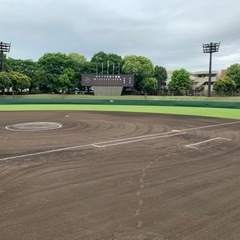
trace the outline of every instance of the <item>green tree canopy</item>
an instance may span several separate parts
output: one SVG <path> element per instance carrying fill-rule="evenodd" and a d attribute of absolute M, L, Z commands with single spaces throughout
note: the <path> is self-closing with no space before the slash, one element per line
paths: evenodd
<path fill-rule="evenodd" d="M 108 59 L 108 54 L 102 51 L 99 52 L 94 54 L 92 58 L 91 57 L 91 62 L 98 63 L 106 63 Z"/>
<path fill-rule="evenodd" d="M 167 77 L 167 72 L 165 68 L 161 66 L 155 66 L 154 70 L 155 74 L 154 75 L 158 82 L 158 88 L 159 94 L 161 90 L 163 91 L 166 85 Z"/>
<path fill-rule="evenodd" d="M 63 74 L 62 73 L 59 77 L 59 85 L 60 89 L 64 92 L 69 92 L 69 89 L 72 87 L 76 86 L 74 81 L 76 72 L 71 68 L 65 68 Z"/>
<path fill-rule="evenodd" d="M 239 89 L 240 85 L 240 64 L 238 63 L 231 65 L 228 69 L 227 67 L 226 76 L 231 78 L 236 84 Z"/>
<path fill-rule="evenodd" d="M 189 75 L 188 71 L 182 68 L 183 69 L 177 70 L 175 70 L 172 75 L 171 80 L 168 86 L 169 90 L 173 92 L 175 94 L 180 95 L 178 94 L 185 95 L 186 95 L 188 90 L 190 90 L 191 86 L 192 86 L 192 82 Z"/>
<path fill-rule="evenodd" d="M 6 62 L 6 69 L 8 72 L 12 71 L 21 73 L 27 76 L 31 79 L 31 85 L 29 89 L 30 93 L 34 88 L 35 90 L 39 88 L 39 85 L 41 81 L 40 75 L 41 76 L 39 67 L 37 63 L 31 60 L 24 60 L 18 59 L 8 58 Z"/>
<path fill-rule="evenodd" d="M 72 53 L 68 54 L 68 57 L 72 60 L 74 61 L 72 62 L 78 63 L 76 64 L 82 65 L 86 63 L 87 62 L 87 58 L 84 56 L 77 53 Z"/>
<path fill-rule="evenodd" d="M 29 88 L 31 84 L 31 79 L 27 76 L 23 74 L 18 72 L 13 71 L 8 73 L 9 79 L 11 80 L 11 84 L 13 91 L 13 93 L 16 92 L 22 91 Z"/>
<path fill-rule="evenodd" d="M 41 90 L 49 92 L 59 92 L 63 90 L 67 87 L 69 88 L 75 86 L 80 79 L 80 76 L 78 76 L 76 72 L 78 68 L 80 63 L 78 61 L 81 57 L 77 56 L 76 54 L 68 56 L 66 54 L 58 53 L 47 53 L 39 59 L 38 63 L 43 73 L 42 75 Z M 71 74 L 69 74 L 70 70 L 68 69 L 72 69 Z M 78 80 L 77 75 L 79 78 Z M 73 73 L 74 70 L 74 75 Z"/>
<path fill-rule="evenodd" d="M 58 53 L 46 53 L 38 60 L 38 64 L 44 69 L 46 73 L 59 75 L 63 74 L 64 68 L 69 66 L 67 64 L 69 59 L 66 54 Z"/>
<path fill-rule="evenodd" d="M 102 51 L 99 52 L 93 55 L 90 62 L 95 64 L 95 72 L 106 74 L 107 73 L 109 74 L 120 73 L 120 69 L 122 62 L 122 57 L 116 54 L 110 53 L 108 54 Z"/>
<path fill-rule="evenodd" d="M 146 93 L 148 94 L 156 92 L 158 88 L 158 82 L 156 78 L 151 77 L 147 77 L 143 79 L 141 83 L 141 86 L 142 88 L 145 92 Z"/>
<path fill-rule="evenodd" d="M 32 60 L 25 60 L 10 58 L 8 58 L 6 62 L 6 69 L 9 73 L 9 71 L 13 71 L 21 73 L 25 75 L 26 75 L 31 78 L 36 70 L 37 68 L 37 63 Z"/>
<path fill-rule="evenodd" d="M 102 51 L 99 52 L 94 54 L 90 61 L 91 62 L 87 65 L 88 69 L 88 72 L 85 73 L 88 73 L 90 69 L 91 71 L 91 73 L 97 73 L 106 74 L 107 72 L 108 55 L 108 54 Z"/>
<path fill-rule="evenodd" d="M 99 69 L 99 65 L 98 67 L 97 64 L 93 62 L 87 62 L 83 65 L 83 69 L 82 72 L 86 74 L 91 73 L 95 73 L 97 72 L 97 68 L 96 70 L 97 66 Z M 98 68 L 98 72 L 99 74 L 102 70 L 100 71 Z"/>
<path fill-rule="evenodd" d="M 213 86 L 213 90 L 217 91 L 219 94 L 224 95 L 228 93 L 231 93 L 235 90 L 237 86 L 235 82 L 229 77 L 225 76 L 224 78 L 221 78 L 215 82 Z"/>
<path fill-rule="evenodd" d="M 121 73 L 122 59 L 122 57 L 116 54 L 111 53 L 109 54 L 108 55 L 109 74 L 114 74 Z"/>
<path fill-rule="evenodd" d="M 72 76 L 68 79 L 72 82 L 69 84 L 68 90 L 69 92 L 70 86 L 74 87 L 71 89 L 73 89 L 76 87 L 80 89 L 82 89 L 81 82 L 81 75 L 84 73 L 94 73 L 95 71 L 95 66 L 91 67 L 90 68 L 89 63 L 86 58 L 86 57 L 77 53 L 70 53 L 68 56 L 69 59 L 68 67 L 66 68 L 70 69 L 70 67 L 73 71 L 70 75 L 68 73 L 68 76 Z M 65 73 L 67 72 L 65 71 L 64 71 Z M 69 73 L 69 70 L 68 71 Z M 74 75 L 73 73 L 74 72 Z"/>
<path fill-rule="evenodd" d="M 7 72 L 0 72 L 0 90 L 2 90 L 4 94 L 4 89 L 7 88 L 9 88 L 11 84 L 11 81 Z"/>
<path fill-rule="evenodd" d="M 135 89 L 139 90 L 143 90 L 141 88 L 141 82 L 144 78 L 149 77 L 153 77 L 154 75 L 154 67 L 152 63 L 148 58 L 141 56 L 130 55 L 123 58 L 123 62 L 122 71 L 127 74 L 134 74 L 135 78 Z"/>

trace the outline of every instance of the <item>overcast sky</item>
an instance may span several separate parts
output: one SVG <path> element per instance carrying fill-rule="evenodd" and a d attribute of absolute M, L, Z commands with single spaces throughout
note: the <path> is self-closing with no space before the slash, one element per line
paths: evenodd
<path fill-rule="evenodd" d="M 183 68 L 191 71 L 208 70 L 209 62 L 209 54 L 203 54 L 202 43 L 221 42 L 219 52 L 213 54 L 213 70 L 222 70 L 235 63 L 240 63 L 240 0 L 234 0 L 123 0 L 119 1 L 109 0 L 1 0 L 0 5 L 1 14 L 0 41 L 11 43 L 11 51 L 6 56 L 18 59 L 32 59 L 36 61 L 46 53 L 62 52 L 67 54 L 73 52 L 83 55 L 89 60 L 96 52 L 114 53 L 123 57 L 129 55 L 145 56 L 151 60 L 154 65 L 164 66 L 168 71 Z"/>

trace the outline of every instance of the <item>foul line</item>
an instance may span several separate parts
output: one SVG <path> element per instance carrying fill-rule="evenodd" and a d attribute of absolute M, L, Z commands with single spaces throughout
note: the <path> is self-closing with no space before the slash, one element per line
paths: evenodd
<path fill-rule="evenodd" d="M 69 147 L 67 147 L 56 149 L 44 151 L 33 153 L 21 155 L 14 156 L 10 157 L 0 158 L 0 161 L 9 160 L 25 157 L 27 157 L 45 154 L 57 152 L 70 150 L 73 149 L 88 147 L 97 147 L 97 148 L 123 144 L 136 142 L 159 138 L 163 137 L 167 137 L 174 136 L 181 134 L 184 134 L 184 132 L 176 133 L 171 131 L 171 132 L 160 133 L 156 134 L 146 135 L 128 138 L 112 140 L 108 141 L 101 142 L 90 144 L 80 145 Z"/>
<path fill-rule="evenodd" d="M 33 153 L 21 155 L 14 156 L 10 157 L 0 158 L 0 161 L 9 160 L 25 157 L 35 156 L 40 155 L 57 152 L 65 151 L 73 149 L 81 148 L 86 147 L 98 147 L 96 148 L 112 146 L 123 144 L 131 143 L 148 140 L 160 138 L 176 136 L 178 135 L 185 134 L 187 130 L 188 131 L 196 130 L 201 129 L 229 125 L 236 124 L 240 123 L 240 121 L 235 121 L 237 122 L 233 122 L 204 126 L 192 128 L 180 130 L 176 132 L 177 131 L 172 131 L 168 132 L 141 136 L 122 139 L 112 140 L 90 144 L 80 145 L 69 147 L 67 147 L 56 149 L 44 151 Z"/>
<path fill-rule="evenodd" d="M 240 123 L 240 121 L 234 121 L 236 122 L 232 122 L 217 124 L 210 125 L 199 127 L 192 128 L 186 129 L 181 130 L 183 131 L 188 131 L 197 130 L 201 129 L 214 127 L 223 126 L 231 125 Z"/>
<path fill-rule="evenodd" d="M 185 145 L 185 147 L 194 148 L 194 149 L 198 149 L 198 147 L 195 147 L 195 146 L 203 144 L 209 142 L 219 140 L 231 141 L 232 139 L 225 138 L 219 137 L 215 138 L 214 138 L 203 141 L 196 143 Z"/>
<path fill-rule="evenodd" d="M 167 137 L 170 137 L 179 135 L 186 134 L 186 132 L 174 133 L 173 135 L 171 131 L 171 135 L 170 133 L 162 135 L 150 137 L 141 137 L 143 138 L 138 137 L 138 139 L 134 139 L 133 137 L 133 139 L 129 138 L 131 140 L 121 139 L 115 141 L 117 142 L 113 143 L 113 141 L 110 141 L 106 142 L 107 144 L 100 145 L 103 143 L 100 143 L 92 144 L 92 146 L 100 148 L 105 147 L 114 146 L 118 145 L 131 143 L 143 141 L 155 139 Z"/>
<path fill-rule="evenodd" d="M 50 150 L 44 151 L 33 153 L 21 155 L 13 156 L 11 157 L 1 158 L 0 161 L 15 159 L 25 157 L 40 155 L 45 154 L 52 153 L 56 152 L 65 151 L 78 148 L 87 147 L 91 146 L 91 144 L 88 144 L 84 145 L 80 145 L 76 146 L 68 147 L 57 149 Z"/>

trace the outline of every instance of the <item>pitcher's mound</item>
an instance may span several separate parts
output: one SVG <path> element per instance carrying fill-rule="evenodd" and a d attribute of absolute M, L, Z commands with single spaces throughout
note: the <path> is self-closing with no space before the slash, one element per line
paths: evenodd
<path fill-rule="evenodd" d="M 6 127 L 7 130 L 16 131 L 39 131 L 50 130 L 57 129 L 62 127 L 62 124 L 58 123 L 50 122 L 29 122 L 27 123 L 23 123 L 12 125 Z"/>

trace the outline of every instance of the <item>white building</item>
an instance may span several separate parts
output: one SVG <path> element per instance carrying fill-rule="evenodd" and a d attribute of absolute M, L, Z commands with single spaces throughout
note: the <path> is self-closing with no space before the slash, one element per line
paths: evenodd
<path fill-rule="evenodd" d="M 192 89 L 195 93 L 196 94 L 203 95 L 207 95 L 208 93 L 208 88 L 209 72 L 207 71 L 199 71 L 195 72 L 189 72 L 190 76 L 190 78 L 192 81 Z M 221 72 L 216 71 L 212 71 L 211 82 L 211 91 L 214 91 L 212 90 L 214 82 L 216 81 L 220 78 Z M 171 79 L 172 75 L 174 71 L 167 71 L 168 76 L 167 81 L 167 87 Z"/>
<path fill-rule="evenodd" d="M 207 95 L 208 91 L 208 90 L 209 72 L 205 71 L 197 71 L 199 72 L 190 73 L 190 77 L 193 82 L 192 89 L 202 94 L 203 95 Z M 213 92 L 213 90 L 212 90 L 214 82 L 218 80 L 220 77 L 220 73 L 216 71 L 212 71 L 211 80 L 211 92 Z"/>

